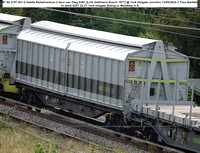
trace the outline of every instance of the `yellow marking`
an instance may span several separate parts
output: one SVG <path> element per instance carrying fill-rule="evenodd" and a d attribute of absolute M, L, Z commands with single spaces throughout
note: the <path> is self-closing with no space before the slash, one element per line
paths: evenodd
<path fill-rule="evenodd" d="M 3 74 L 2 83 L 4 92 L 17 93 L 19 93 L 19 88 L 16 87 L 16 85 L 10 85 L 10 78 L 4 78 L 4 76 Z"/>
<path fill-rule="evenodd" d="M 130 65 L 134 65 L 133 61 L 132 63 L 131 61 Z"/>
<path fill-rule="evenodd" d="M 172 63 L 179 62 L 188 62 L 188 60 L 178 59 L 168 59 L 164 60 L 160 59 L 155 59 L 141 58 L 137 58 L 129 57 L 128 60 L 132 60 L 141 61 L 147 61 L 151 62 L 149 61 L 163 62 L 174 62 Z"/>
<path fill-rule="evenodd" d="M 131 81 L 142 82 L 142 79 L 132 78 L 126 78 L 126 80 Z M 161 83 L 175 83 L 175 81 L 173 80 L 161 80 Z M 157 83 L 160 81 L 158 80 L 150 80 L 151 83 Z M 187 83 L 187 80 L 181 80 L 178 82 L 183 83 Z M 147 82 L 146 78 L 144 81 L 145 82 Z"/>
<path fill-rule="evenodd" d="M 2 32 L 6 29 L 13 27 L 15 25 L 12 25 L 1 29 L 0 34 L 0 36 Z"/>
<path fill-rule="evenodd" d="M 172 80 L 161 80 L 161 83 L 174 83 L 176 81 Z M 154 83 L 158 83 L 160 81 L 158 80 L 151 80 L 150 82 Z"/>
<path fill-rule="evenodd" d="M 183 83 L 187 83 L 189 81 L 185 80 L 181 80 L 178 82 Z"/>
<path fill-rule="evenodd" d="M 183 144 L 185 140 L 185 133 L 182 133 L 181 136 L 181 144 Z"/>
<path fill-rule="evenodd" d="M 143 63 L 139 62 L 138 66 L 142 66 L 142 64 Z"/>
<path fill-rule="evenodd" d="M 135 81 L 142 82 L 142 79 L 129 78 L 125 79 L 129 81 Z M 147 80 L 144 80 L 144 82 L 147 82 Z"/>
<path fill-rule="evenodd" d="M 10 28 L 14 26 L 15 25 L 12 25 L 1 29 L 0 34 L 0 41 L 1 39 L 1 35 L 4 30 Z M 1 43 L 0 42 L 0 44 L 1 44 Z"/>

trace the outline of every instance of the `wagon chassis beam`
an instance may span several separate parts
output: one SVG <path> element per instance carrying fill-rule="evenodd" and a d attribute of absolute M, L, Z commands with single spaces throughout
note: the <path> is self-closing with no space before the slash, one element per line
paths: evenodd
<path fill-rule="evenodd" d="M 22 84 L 18 84 L 17 87 L 24 88 L 25 88 L 36 93 L 37 94 L 41 94 L 51 96 L 55 98 L 57 98 L 63 100 L 68 103 L 72 103 L 73 105 L 73 103 L 81 105 L 95 109 L 102 111 L 111 112 L 118 114 L 121 114 L 121 110 L 117 110 L 113 108 L 111 108 L 104 106 L 93 103 L 88 102 L 83 100 L 81 100 L 74 98 L 69 97 L 60 95 L 58 94 L 47 91 L 46 91 L 36 88 L 31 87 L 27 85 Z"/>

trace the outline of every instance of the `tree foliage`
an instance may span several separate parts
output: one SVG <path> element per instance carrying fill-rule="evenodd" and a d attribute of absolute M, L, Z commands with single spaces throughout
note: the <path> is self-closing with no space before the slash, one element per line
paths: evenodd
<path fill-rule="evenodd" d="M 163 17 L 177 19 L 175 20 L 164 20 L 159 19 L 155 22 L 157 23 L 161 23 L 167 25 L 172 25 L 185 27 L 198 28 L 200 29 L 200 10 L 198 9 L 196 10 L 192 8 L 189 9 L 177 9 L 173 10 L 169 9 L 163 9 L 161 14 Z M 165 41 L 177 47 L 177 51 L 178 51 L 186 55 L 191 56 L 200 57 L 200 46 L 199 44 L 200 40 L 199 38 L 195 38 L 188 36 L 182 35 L 178 35 L 167 33 L 159 32 L 158 35 Z M 156 28 L 164 30 L 166 30 L 182 34 L 190 35 L 200 37 L 200 31 L 194 30 L 185 29 L 165 28 L 156 27 Z M 195 60 L 191 59 L 190 61 L 191 63 L 191 67 L 190 76 L 193 77 L 200 77 L 200 60 Z"/>

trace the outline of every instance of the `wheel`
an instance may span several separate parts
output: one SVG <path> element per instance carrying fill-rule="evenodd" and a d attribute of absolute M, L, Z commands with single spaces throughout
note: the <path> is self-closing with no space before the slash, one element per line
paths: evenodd
<path fill-rule="evenodd" d="M 32 107 L 27 106 L 27 109 L 32 110 Z"/>
<path fill-rule="evenodd" d="M 41 113 L 41 109 L 36 109 L 36 113 L 37 112 Z"/>

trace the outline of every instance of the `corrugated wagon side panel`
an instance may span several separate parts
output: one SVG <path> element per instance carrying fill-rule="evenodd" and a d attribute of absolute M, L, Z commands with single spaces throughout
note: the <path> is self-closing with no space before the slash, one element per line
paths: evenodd
<path fill-rule="evenodd" d="M 117 107 L 121 107 L 123 87 L 123 72 L 124 66 L 123 61 L 123 57 L 119 58 L 117 54 L 116 58 L 115 55 L 111 56 L 112 52 L 108 52 L 109 56 L 103 54 L 102 53 L 106 47 L 108 50 L 108 44 L 101 43 L 97 44 L 92 43 L 85 40 L 85 43 L 82 47 L 86 46 L 80 50 L 81 46 L 71 43 L 68 50 L 57 48 L 51 45 L 46 45 L 39 42 L 28 40 L 32 42 L 22 41 L 20 59 L 21 59 L 17 67 L 21 78 L 18 80 L 32 86 L 40 88 L 58 93 L 65 94 L 69 95 L 69 96 L 87 100 L 104 105 Z M 117 46 L 110 46 L 111 49 L 115 48 Z M 38 35 L 33 38 L 39 37 L 41 35 Z M 48 43 L 49 44 L 48 40 L 43 41 Z M 20 39 L 25 39 L 24 37 Z"/>
<path fill-rule="evenodd" d="M 26 42 L 24 42 L 22 47 L 21 60 L 22 64 L 21 62 L 21 73 L 22 75 L 26 74 L 26 63 L 25 65 L 26 59 L 26 53 L 28 52 L 26 52 L 28 49 L 28 43 Z M 22 78 L 20 79 L 25 80 L 25 77 L 23 76 L 20 77 Z"/>
<path fill-rule="evenodd" d="M 98 93 L 98 97 L 97 101 L 98 100 L 102 102 L 103 102 L 103 97 L 102 95 L 104 94 L 104 90 L 105 86 L 104 87 L 105 81 L 105 74 L 106 76 L 105 71 L 105 58 L 100 57 L 99 60 L 98 76 L 98 85 L 97 89 Z"/>
<path fill-rule="evenodd" d="M 98 84 L 97 79 L 98 81 L 98 76 L 99 62 L 99 57 L 95 56 L 93 56 L 93 63 L 92 61 L 93 65 L 92 70 L 93 76 L 92 80 L 93 79 L 92 81 L 91 79 L 92 83 L 92 87 L 91 91 L 93 94 L 92 95 L 92 99 L 96 100 L 97 99 L 98 99 L 97 93 L 98 95 L 98 89 L 97 91 L 98 87 Z"/>
<path fill-rule="evenodd" d="M 115 60 L 113 60 L 112 63 L 112 69 L 111 70 L 112 74 L 115 74 L 113 75 L 112 75 L 112 79 L 111 79 L 113 84 L 112 87 L 112 92 L 111 97 L 113 98 L 113 102 L 112 100 L 111 105 L 112 103 L 116 103 L 117 101 L 116 97 L 117 98 L 116 94 L 117 88 L 118 87 L 113 85 L 118 83 L 118 62 Z"/>
<path fill-rule="evenodd" d="M 36 45 L 35 45 L 31 43 L 30 44 L 30 50 L 32 50 L 32 69 L 33 71 L 31 77 L 32 77 L 32 81 L 30 81 L 34 84 L 36 84 L 37 80 L 36 82 L 37 79 L 38 67 L 38 61 L 39 63 L 37 56 L 38 56 L 37 53 L 38 53 Z"/>
<path fill-rule="evenodd" d="M 18 46 L 20 49 L 19 48 L 19 53 L 17 55 L 17 69 L 16 70 L 18 75 L 17 76 L 18 79 L 22 79 L 21 73 L 22 71 L 22 66 L 23 66 L 21 62 L 22 54 L 23 45 L 22 47 L 23 42 L 20 42 Z"/>
<path fill-rule="evenodd" d="M 124 72 L 125 74 L 124 66 L 124 62 L 122 61 L 118 61 L 119 66 L 118 77 L 118 94 L 117 98 L 118 100 L 117 105 L 122 106 L 123 104 L 123 99 L 122 101 L 123 97 L 124 87 L 123 88 L 124 84 Z"/>
<path fill-rule="evenodd" d="M 59 71 L 60 65 L 62 60 L 59 60 L 61 51 L 60 50 L 55 48 L 54 50 L 53 63 L 54 63 L 53 67 L 54 71 L 53 76 L 53 82 L 52 80 L 53 84 L 53 89 L 57 90 L 58 91 L 59 91 L 59 87 L 58 83 L 59 79 Z"/>
<path fill-rule="evenodd" d="M 88 92 L 85 92 L 85 97 L 89 98 L 90 99 L 91 99 L 92 93 L 91 94 L 92 84 L 92 80 L 87 78 L 92 78 L 93 76 L 92 70 L 93 66 L 93 59 L 92 61 L 93 57 L 94 56 L 88 55 L 86 59 L 87 59 L 86 62 L 87 60 L 87 65 L 85 65 L 85 67 L 87 70 L 86 74 L 85 75 L 87 79 L 86 84 L 86 91 Z"/>
<path fill-rule="evenodd" d="M 48 46 L 44 46 L 43 53 L 44 51 L 43 62 L 44 60 L 42 67 L 44 67 L 43 72 L 43 79 L 41 80 L 45 80 L 43 82 L 43 86 L 48 88 L 48 81 L 47 83 L 48 79 L 48 67 L 49 63 L 48 58 L 49 60 L 48 56 L 49 58 L 49 51 L 48 53 L 49 47 Z"/>
<path fill-rule="evenodd" d="M 18 51 L 16 55 L 16 70 L 15 68 L 16 75 L 16 79 L 20 79 L 20 72 L 19 74 L 21 67 L 21 63 L 19 61 L 21 57 L 21 51 L 22 45 L 22 41 L 17 41 L 17 49 Z"/>
<path fill-rule="evenodd" d="M 55 71 L 54 67 L 55 65 L 55 57 L 54 59 L 55 55 L 55 48 L 51 48 L 53 47 L 49 48 L 49 64 L 48 73 L 49 79 L 48 80 L 49 84 L 49 88 L 53 89 L 53 79 Z"/>
<path fill-rule="evenodd" d="M 30 85 L 35 87 L 44 88 L 50 91 L 57 92 L 62 94 L 66 92 L 64 89 L 66 88 L 67 84 L 66 79 L 67 81 L 66 66 L 67 60 L 65 56 L 66 54 L 66 50 L 61 49 L 47 46 L 35 43 L 28 42 L 20 40 L 18 40 L 18 46 L 19 52 L 17 55 L 17 64 L 16 68 L 17 80 L 25 84 Z"/>
<path fill-rule="evenodd" d="M 73 79 L 73 75 L 72 77 L 73 71 L 73 52 L 69 51 L 68 54 L 68 93 L 71 94 L 73 93 L 72 89 Z"/>
<path fill-rule="evenodd" d="M 106 83 L 105 88 L 104 99 L 103 101 L 107 103 L 110 103 L 110 105 L 112 101 L 111 99 L 112 85 L 112 81 L 111 79 L 113 78 L 111 78 L 113 74 L 112 73 L 112 60 L 110 59 L 105 59 L 105 79 L 107 83 Z"/>
<path fill-rule="evenodd" d="M 60 72 L 60 83 L 62 87 L 62 89 L 60 90 L 64 91 L 65 87 L 63 86 L 66 86 L 66 73 L 65 75 L 66 71 L 66 60 L 68 59 L 65 59 L 66 53 L 65 52 L 67 51 L 63 50 L 65 51 L 59 50 L 61 51 L 60 54 L 60 59 L 59 59 L 61 63 L 60 64 L 61 67 L 59 68 L 61 68 L 59 72 Z"/>
<path fill-rule="evenodd" d="M 81 97 L 85 97 L 86 91 L 87 93 L 86 89 L 87 85 L 87 81 L 86 74 L 88 69 L 87 65 L 88 67 L 87 62 L 87 56 L 85 54 L 81 54 L 81 60 L 79 65 L 80 67 L 80 91 L 79 93 Z"/>
<path fill-rule="evenodd" d="M 84 98 L 89 99 L 98 103 L 115 106 L 116 107 L 122 107 L 123 82 L 123 72 L 124 66 L 123 61 L 120 61 L 93 55 L 86 54 L 73 51 L 70 50 L 68 53 L 68 60 L 69 58 L 68 67 L 68 94 L 73 94 L 71 95 L 76 96 Z"/>
<path fill-rule="evenodd" d="M 37 50 L 38 54 L 38 63 L 39 67 L 38 74 L 37 85 L 39 85 L 43 86 L 43 79 L 42 81 L 43 73 L 43 67 L 42 69 L 43 62 L 44 60 L 43 59 L 44 57 L 43 52 L 44 54 L 43 50 L 44 46 L 42 45 L 38 45 L 37 43 L 37 47 L 38 51 Z"/>
<path fill-rule="evenodd" d="M 115 61 L 114 64 L 114 71 L 113 73 L 117 75 L 115 76 L 113 76 L 115 81 L 114 82 L 115 86 L 114 84 L 114 93 L 113 98 L 116 98 L 116 105 L 114 101 L 114 105 L 121 106 L 122 106 L 122 100 L 123 90 L 124 74 L 124 63 L 121 61 Z"/>
<path fill-rule="evenodd" d="M 32 53 L 33 52 L 31 47 L 31 43 L 29 42 L 25 42 L 22 44 L 26 46 L 24 46 L 22 52 L 23 56 L 22 61 L 21 61 L 23 65 L 26 65 L 26 69 L 25 73 L 23 73 L 21 74 L 25 76 L 23 76 L 27 82 L 31 82 L 31 77 L 33 70 L 31 65 L 32 65 L 33 56 Z"/>
<path fill-rule="evenodd" d="M 80 58 L 79 56 L 81 56 L 77 53 L 74 53 L 74 65 L 73 63 L 74 67 L 74 71 L 73 76 L 74 74 L 73 78 L 74 77 L 73 81 L 74 87 L 74 92 L 73 90 L 74 95 L 78 95 L 79 81 L 79 76 L 78 78 L 79 74 L 79 66 L 80 60 L 79 62 Z"/>

